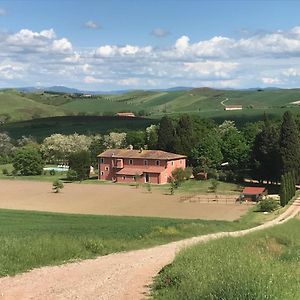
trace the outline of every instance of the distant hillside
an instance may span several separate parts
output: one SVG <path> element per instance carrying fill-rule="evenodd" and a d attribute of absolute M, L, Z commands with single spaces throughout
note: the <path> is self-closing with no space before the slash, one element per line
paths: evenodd
<path fill-rule="evenodd" d="M 41 117 L 48 117 L 70 115 L 112 115 L 118 112 L 133 112 L 139 115 L 150 116 L 156 118 L 166 114 L 189 113 L 196 113 L 204 117 L 228 117 L 233 115 L 243 117 L 249 116 L 253 117 L 263 115 L 264 111 L 278 115 L 282 114 L 286 109 L 291 108 L 295 111 L 299 111 L 300 106 L 291 103 L 300 101 L 300 89 L 260 89 L 262 88 L 243 90 L 220 90 L 208 88 L 196 88 L 187 90 L 183 87 L 179 87 L 174 91 L 159 90 L 143 91 L 137 90 L 119 94 L 108 94 L 94 95 L 87 97 L 78 93 L 78 90 L 70 89 L 68 93 L 63 92 L 63 86 L 60 91 L 56 90 L 48 91 L 21 92 L 16 90 L 0 90 L 0 119 L 4 114 L 10 121 L 34 119 Z M 244 110 L 238 111 L 224 111 L 224 105 L 242 105 Z"/>

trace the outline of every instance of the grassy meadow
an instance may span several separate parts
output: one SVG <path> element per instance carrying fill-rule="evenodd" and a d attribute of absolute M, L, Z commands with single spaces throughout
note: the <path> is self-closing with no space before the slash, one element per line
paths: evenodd
<path fill-rule="evenodd" d="M 21 272 L 27 271 L 33 268 L 48 265 L 55 265 L 74 260 L 90 258 L 115 252 L 148 247 L 190 237 L 214 232 L 234 230 L 255 225 L 253 219 L 245 221 L 241 220 L 233 222 L 154 218 L 81 215 L 6 210 L 0 209 L 0 276 L 12 275 Z"/>
<path fill-rule="evenodd" d="M 194 246 L 179 253 L 173 263 L 165 267 L 156 278 L 153 288 L 153 299 L 175 300 L 180 299 L 201 299 L 205 300 L 234 299 L 260 300 L 264 299 L 277 300 L 291 300 L 300 298 L 300 218 L 276 227 L 239 238 L 225 238 Z"/>
<path fill-rule="evenodd" d="M 265 111 L 272 118 L 279 118 L 288 108 L 300 114 L 300 107 L 291 103 L 300 100 L 300 89 L 281 90 L 281 89 L 259 91 L 255 90 L 218 90 L 206 88 L 197 88 L 185 91 L 170 91 L 166 92 L 156 91 L 135 91 L 122 94 L 108 95 L 97 95 L 91 98 L 85 98 L 71 94 L 39 92 L 33 93 L 24 93 L 13 90 L 0 90 L 0 122 L 2 117 L 9 118 L 0 126 L 0 131 L 8 132 L 13 137 L 18 138 L 22 135 L 31 135 L 42 138 L 53 133 L 63 133 L 67 134 L 76 132 L 85 134 L 92 133 L 103 133 L 109 130 L 135 130 L 144 128 L 148 125 L 157 122 L 159 118 L 166 114 L 174 115 L 182 113 L 196 114 L 204 118 L 212 118 L 220 123 L 227 119 L 235 120 L 238 125 L 253 121 L 262 120 Z M 143 111 L 150 115 L 152 119 L 127 119 L 108 117 L 102 117 L 122 111 L 136 112 Z M 242 111 L 224 111 L 224 106 L 220 103 L 227 99 L 225 105 L 240 104 L 244 106 Z"/>

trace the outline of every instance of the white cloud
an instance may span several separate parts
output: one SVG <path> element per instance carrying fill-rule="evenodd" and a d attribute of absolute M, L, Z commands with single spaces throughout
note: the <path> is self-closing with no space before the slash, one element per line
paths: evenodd
<path fill-rule="evenodd" d="M 0 9 L 0 16 L 5 16 L 7 13 L 5 9 L 1 8 Z"/>
<path fill-rule="evenodd" d="M 151 35 L 153 35 L 153 36 L 161 38 L 166 36 L 170 34 L 171 33 L 167 30 L 163 28 L 156 28 L 151 31 Z"/>
<path fill-rule="evenodd" d="M 102 27 L 94 21 L 90 20 L 88 21 L 83 25 L 87 28 L 92 29 L 99 29 Z"/>
<path fill-rule="evenodd" d="M 237 68 L 238 64 L 233 62 L 211 61 L 206 61 L 202 62 L 194 62 L 184 63 L 184 67 L 185 71 L 190 72 L 197 75 L 209 77 L 207 76 L 213 76 L 223 78 L 229 77 L 230 73 Z"/>
<path fill-rule="evenodd" d="M 279 84 L 283 82 L 278 78 L 274 77 L 273 77 L 263 77 L 262 80 L 263 83 L 266 84 Z"/>
<path fill-rule="evenodd" d="M 64 53 L 68 53 L 72 51 L 72 44 L 65 38 L 61 38 L 63 39 L 55 40 L 53 42 L 52 47 L 54 51 Z"/>
<path fill-rule="evenodd" d="M 96 84 L 101 84 L 105 82 L 105 80 L 104 79 L 96 78 L 92 76 L 87 76 L 84 78 L 84 82 L 89 84 L 98 83 Z"/>
<path fill-rule="evenodd" d="M 118 81 L 119 84 L 123 86 L 135 86 L 139 85 L 140 81 L 139 78 L 125 78 L 127 79 L 122 79 Z"/>
<path fill-rule="evenodd" d="M 164 87 L 172 85 L 226 87 L 244 87 L 264 85 L 279 85 L 283 87 L 300 86 L 300 66 L 298 69 L 300 53 L 300 26 L 284 31 L 279 31 L 249 35 L 245 38 L 236 39 L 224 36 L 215 36 L 209 39 L 194 41 L 184 34 L 167 47 L 161 48 L 150 45 L 126 44 L 121 45 L 103 44 L 98 47 L 75 47 L 67 37 L 61 37 L 52 29 L 48 29 L 37 32 L 27 28 L 11 34 L 0 32 L 0 71 L 1 85 L 6 84 L 11 87 L 13 81 L 21 85 L 30 85 L 34 82 L 41 82 L 45 84 L 62 84 L 84 88 L 84 84 L 94 89 L 100 84 L 103 88 L 111 89 L 124 86 L 137 88 L 158 87 Z"/>

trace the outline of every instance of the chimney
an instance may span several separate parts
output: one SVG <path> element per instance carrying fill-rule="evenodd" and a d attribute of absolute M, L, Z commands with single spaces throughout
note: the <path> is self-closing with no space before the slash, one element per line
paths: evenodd
<path fill-rule="evenodd" d="M 138 152 L 142 153 L 143 152 L 143 148 L 140 148 L 140 151 Z"/>
<path fill-rule="evenodd" d="M 133 145 L 129 145 L 128 148 L 129 150 L 133 150 Z"/>

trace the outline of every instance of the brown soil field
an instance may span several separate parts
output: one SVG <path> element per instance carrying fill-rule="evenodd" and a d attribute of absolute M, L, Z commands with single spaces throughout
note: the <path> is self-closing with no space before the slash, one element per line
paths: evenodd
<path fill-rule="evenodd" d="M 136 189 L 135 187 L 118 185 L 79 184 L 74 183 L 66 184 L 61 193 L 56 194 L 52 192 L 52 184 L 49 182 L 42 182 L 11 180 L 0 180 L 0 208 L 9 209 L 41 211 L 83 214 L 114 215 L 123 216 L 142 216 L 195 219 L 220 220 L 227 220 L 231 221 L 237 219 L 246 213 L 249 209 L 249 205 L 193 202 L 183 202 L 179 200 L 182 194 L 168 195 L 163 194 L 162 191 L 155 190 L 150 193 L 142 188 Z"/>

